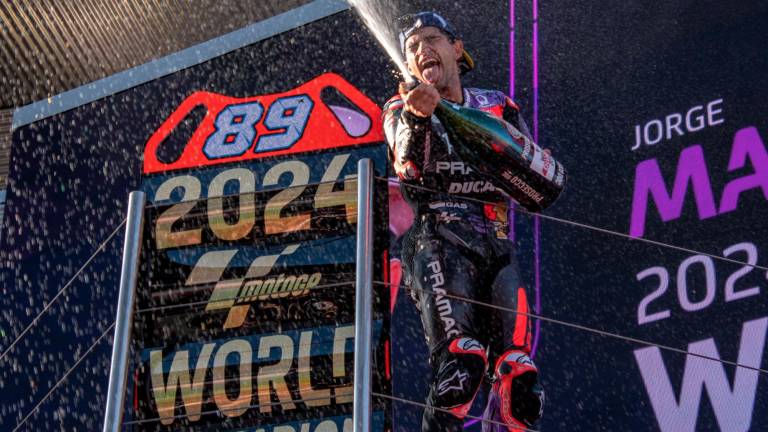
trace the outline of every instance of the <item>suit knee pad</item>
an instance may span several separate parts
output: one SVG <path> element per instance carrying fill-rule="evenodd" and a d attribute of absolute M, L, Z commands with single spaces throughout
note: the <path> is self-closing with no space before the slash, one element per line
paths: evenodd
<path fill-rule="evenodd" d="M 487 366 L 487 356 L 484 348 L 481 343 L 474 339 L 468 338 L 458 338 L 453 340 L 443 348 L 436 363 L 437 369 L 430 394 L 431 404 L 436 407 L 449 410 L 455 417 L 462 419 L 466 416 L 479 389 Z"/>

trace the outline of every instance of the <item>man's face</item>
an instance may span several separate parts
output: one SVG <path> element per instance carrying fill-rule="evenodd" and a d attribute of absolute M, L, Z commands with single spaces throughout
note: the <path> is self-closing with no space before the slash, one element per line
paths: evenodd
<path fill-rule="evenodd" d="M 462 57 L 463 47 L 462 41 L 458 40 L 452 43 L 447 35 L 437 28 L 433 27 L 424 27 L 415 31 L 406 41 L 405 48 L 407 65 L 410 72 L 420 81 L 434 85 L 438 89 L 449 86 L 452 81 L 458 79 L 459 74 L 458 61 Z"/>

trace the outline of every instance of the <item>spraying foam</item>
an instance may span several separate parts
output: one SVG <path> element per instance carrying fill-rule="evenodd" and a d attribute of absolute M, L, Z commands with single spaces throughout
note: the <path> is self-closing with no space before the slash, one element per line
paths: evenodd
<path fill-rule="evenodd" d="M 393 4 L 385 0 L 347 0 L 356 10 L 363 20 L 365 24 L 381 45 L 398 68 L 403 77 L 407 82 L 413 79 L 406 66 L 402 57 L 400 50 L 398 37 L 392 24 L 398 15 L 398 12 Z"/>

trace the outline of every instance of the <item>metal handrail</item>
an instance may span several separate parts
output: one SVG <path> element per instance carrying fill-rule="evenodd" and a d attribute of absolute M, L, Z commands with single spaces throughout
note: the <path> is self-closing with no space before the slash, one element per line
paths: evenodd
<path fill-rule="evenodd" d="M 371 432 L 371 384 L 372 380 L 371 365 L 372 313 L 373 265 L 373 162 L 369 159 L 363 159 L 358 162 L 358 196 L 356 274 L 355 348 L 354 355 L 354 376 L 353 423 L 355 432 Z"/>
<path fill-rule="evenodd" d="M 138 273 L 139 259 L 144 223 L 143 214 L 146 201 L 146 193 L 139 191 L 130 192 L 126 226 L 119 294 L 109 381 L 106 412 L 103 427 L 103 432 L 115 432 L 120 431 L 123 417 L 123 408 L 127 378 L 131 333 L 133 322 L 133 312 Z"/>

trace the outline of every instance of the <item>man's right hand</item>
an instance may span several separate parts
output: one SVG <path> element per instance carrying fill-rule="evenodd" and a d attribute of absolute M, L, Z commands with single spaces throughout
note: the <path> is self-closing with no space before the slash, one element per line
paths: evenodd
<path fill-rule="evenodd" d="M 440 95 L 436 88 L 431 84 L 421 83 L 414 88 L 408 90 L 409 83 L 401 83 L 400 88 L 400 92 L 404 105 L 404 109 L 415 116 L 426 118 L 431 116 L 440 100 Z"/>

